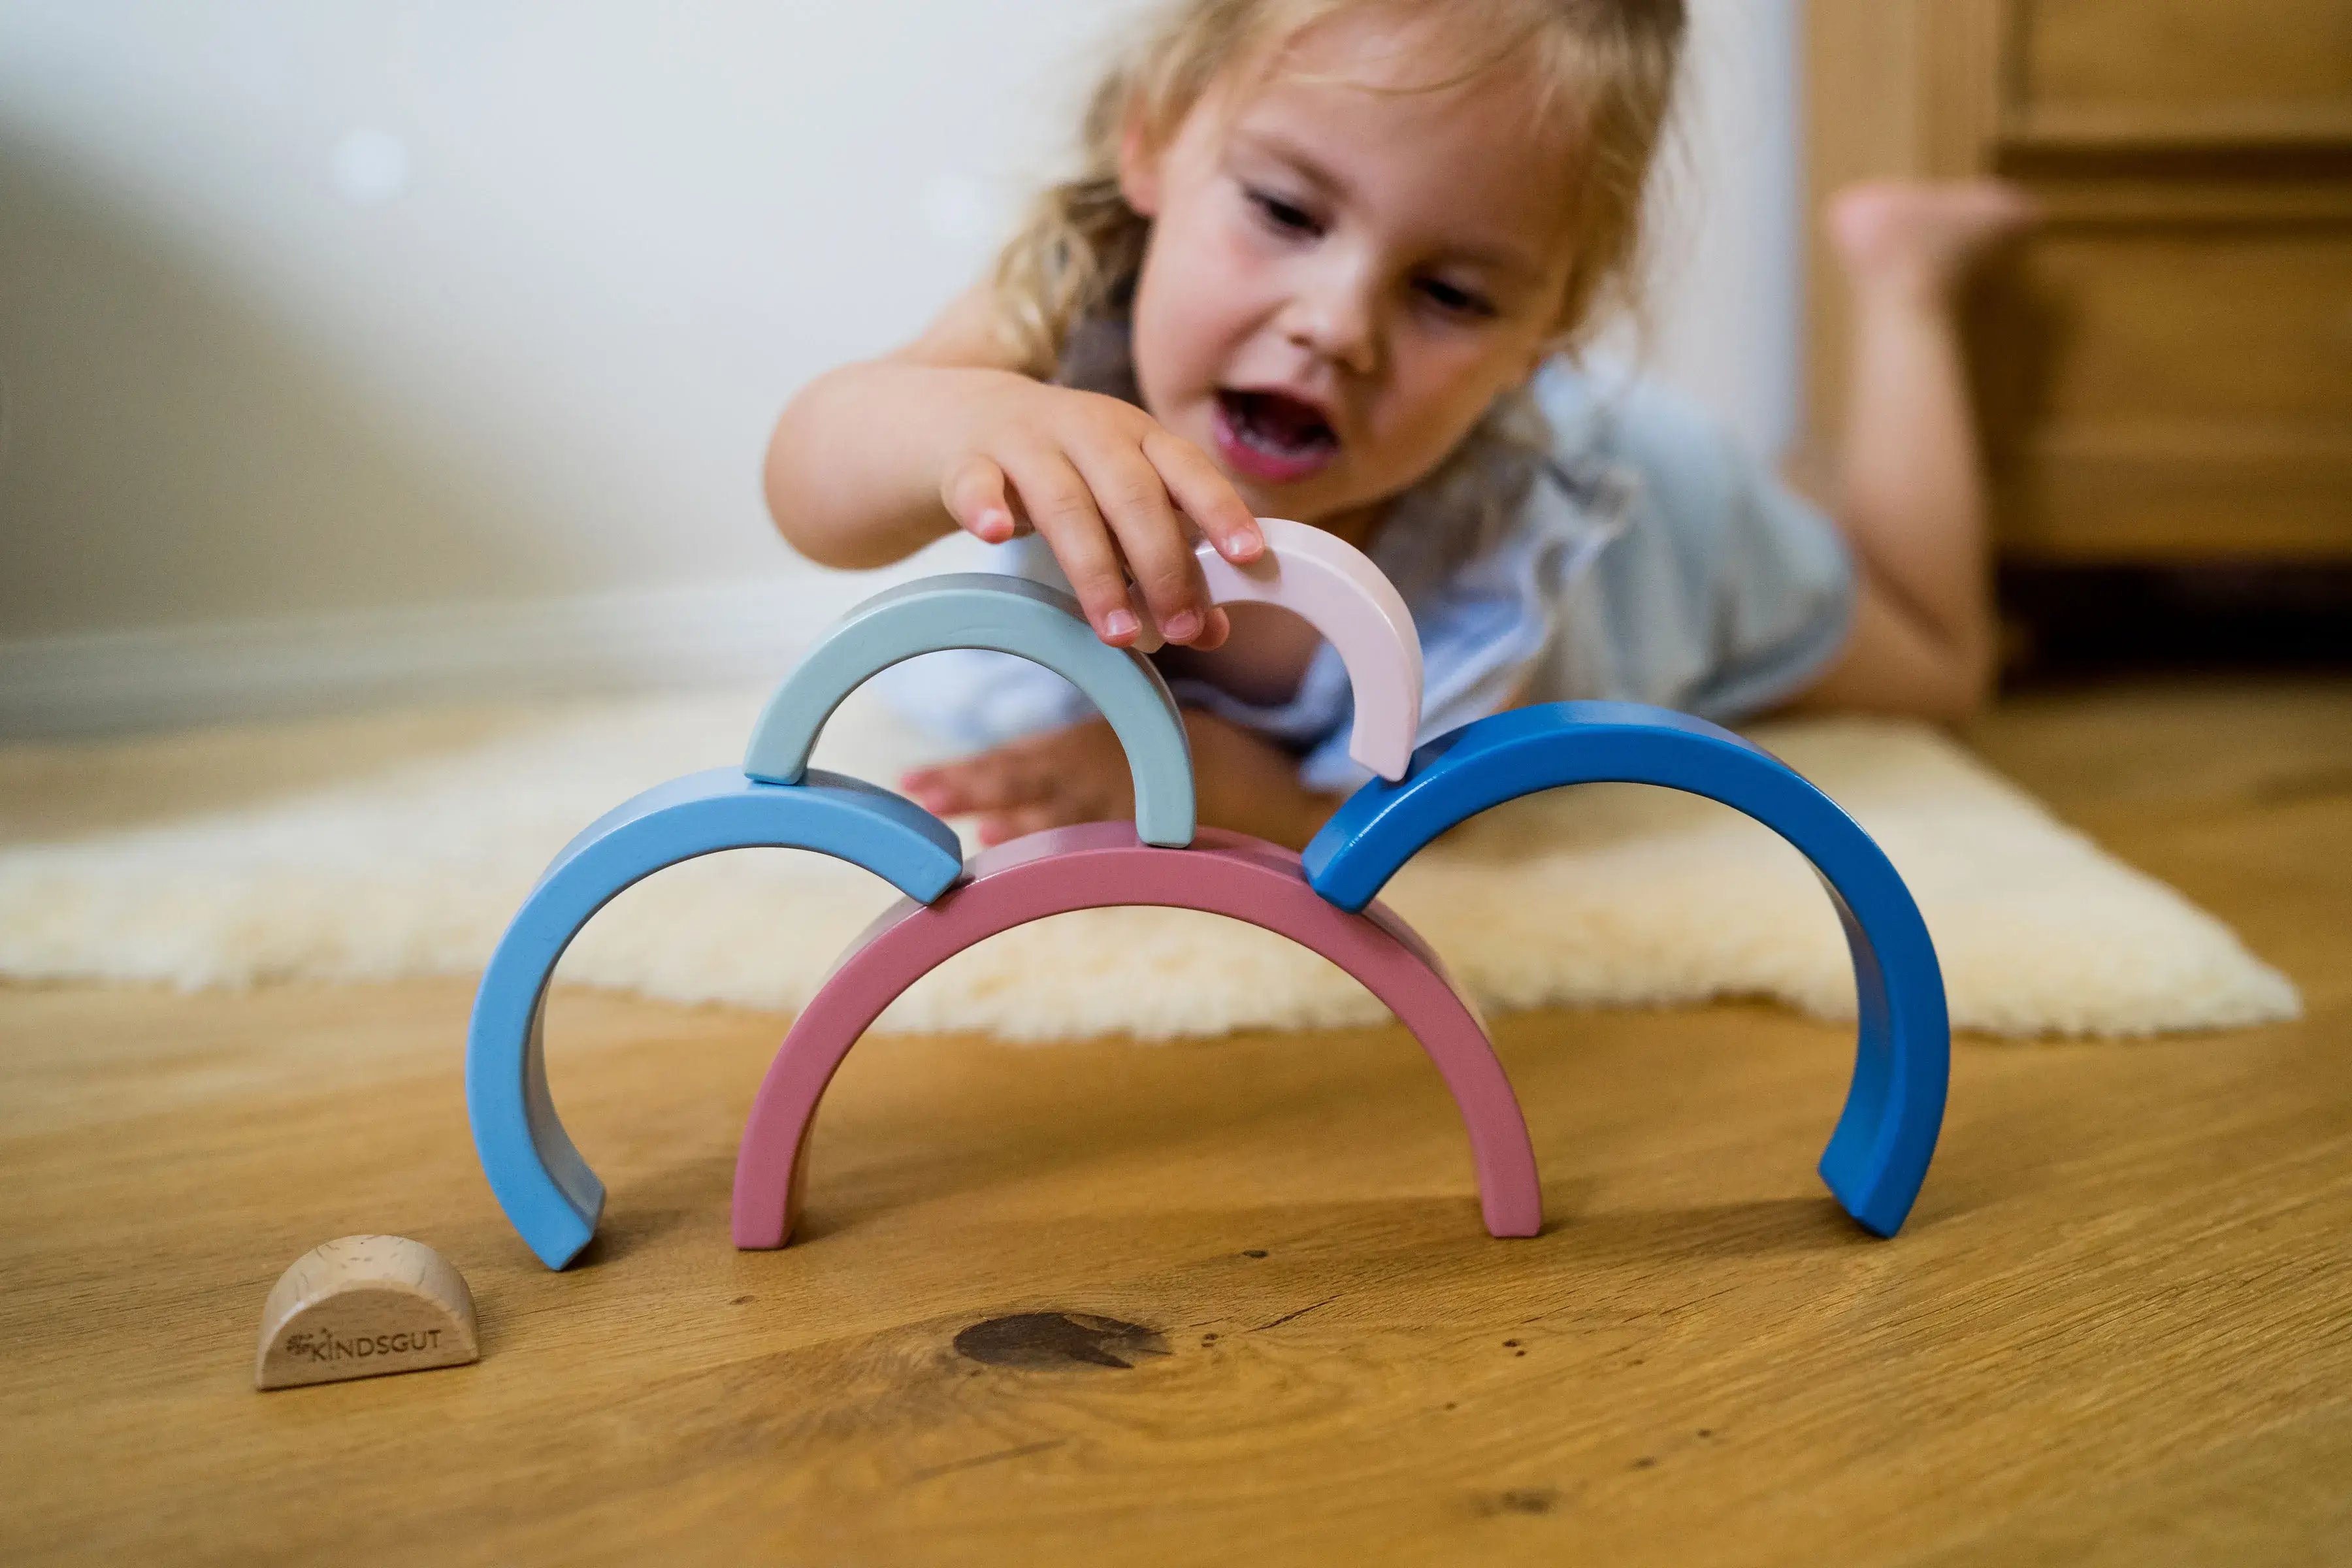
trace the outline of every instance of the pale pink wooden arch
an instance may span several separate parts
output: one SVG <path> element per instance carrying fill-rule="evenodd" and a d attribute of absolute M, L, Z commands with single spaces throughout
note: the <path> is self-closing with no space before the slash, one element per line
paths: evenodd
<path fill-rule="evenodd" d="M 1281 605 L 1299 615 L 1336 648 L 1349 674 L 1355 705 L 1349 754 L 1358 763 L 1391 781 L 1405 776 L 1420 727 L 1423 682 L 1423 653 L 1411 613 L 1392 584 L 1360 551 L 1320 529 L 1280 518 L 1257 520 L 1269 549 L 1246 567 L 1225 561 L 1207 542 L 1195 548 L 1213 603 L 1257 602 Z"/>
<path fill-rule="evenodd" d="M 1533 1236 L 1541 1226 L 1541 1200 L 1533 1152 L 1518 1103 L 1475 1010 L 1411 929 L 1376 902 L 1352 915 L 1320 899 L 1303 879 L 1297 854 L 1244 836 L 1204 827 L 1190 849 L 1145 847 L 1129 823 L 1102 823 L 1048 830 L 1012 841 L 974 858 L 970 878 L 927 906 L 907 900 L 880 918 L 854 946 L 792 1026 L 760 1089 L 740 1148 L 732 1200 L 732 1238 L 739 1248 L 773 1248 L 786 1245 L 801 1214 L 808 1135 L 822 1096 L 846 1053 L 892 1000 L 940 963 L 988 937 L 1052 914 L 1105 906 L 1150 905 L 1194 909 L 1244 921 L 1296 941 L 1339 964 L 1391 1008 L 1428 1053 L 1457 1104 L 1469 1137 L 1486 1226 L 1496 1237 Z"/>

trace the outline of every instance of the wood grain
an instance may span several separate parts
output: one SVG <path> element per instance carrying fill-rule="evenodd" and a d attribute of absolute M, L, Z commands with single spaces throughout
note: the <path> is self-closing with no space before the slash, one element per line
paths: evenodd
<path fill-rule="evenodd" d="M 2151 119 L 2201 110 L 2240 111 L 2254 119 L 2284 109 L 2303 108 L 2341 114 L 2352 110 L 2352 7 L 2338 0 L 2011 0 L 2010 95 L 2022 110 L 2118 110 Z"/>
<path fill-rule="evenodd" d="M 359 1234 L 321 1243 L 289 1265 L 265 1301 L 254 1369 L 255 1387 L 268 1390 L 459 1365 L 479 1359 L 477 1319 L 469 1291 L 461 1275 L 433 1249 L 408 1237 Z"/>
<path fill-rule="evenodd" d="M 779 1020 L 563 992 L 551 1018 L 551 1079 L 575 1133 L 613 1184 L 606 1232 L 582 1268 L 551 1275 L 504 1226 L 472 1161 L 457 1072 L 469 987 L 461 982 L 199 995 L 88 988 L 0 989 L 0 1257 L 8 1373 L 0 1388 L 0 1560 L 868 1563 L 1206 1562 L 1894 1563 L 2315 1562 L 2352 1553 L 2352 684 L 2129 690 L 2011 705 L 1975 735 L 1990 756 L 2122 853 L 2213 908 L 2305 986 L 2310 1016 L 2292 1026 L 2141 1043 L 1959 1044 L 1946 1142 L 1910 1227 L 1882 1244 L 1843 1222 L 1810 1172 L 1844 1085 L 1845 1033 L 1761 1006 L 1513 1016 L 1497 1026 L 1547 1176 L 1547 1234 L 1500 1243 L 1480 1232 L 1460 1127 L 1427 1062 L 1397 1030 L 1021 1049 L 969 1038 L 877 1037 L 851 1056 L 817 1128 L 806 1240 L 778 1254 L 731 1250 L 726 1205 L 735 1142 Z M 465 1271 L 479 1308 L 483 1361 L 444 1373 L 255 1394 L 248 1384 L 254 1317 L 284 1261 L 326 1237 L 362 1230 L 415 1236 Z"/>

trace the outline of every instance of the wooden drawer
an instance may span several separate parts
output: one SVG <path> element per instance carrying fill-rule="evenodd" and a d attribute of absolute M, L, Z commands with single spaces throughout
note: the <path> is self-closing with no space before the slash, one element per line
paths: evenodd
<path fill-rule="evenodd" d="M 2003 140 L 2054 146 L 2298 143 L 2352 136 L 2352 6 L 2344 0 L 2017 0 L 2008 19 L 2006 81 L 2001 84 Z"/>
<path fill-rule="evenodd" d="M 2025 254 L 1979 336 L 1989 372 L 1988 435 L 2003 543 L 2014 553 L 2053 558 L 2121 559 L 2352 553 L 2352 222 L 2069 222 L 2056 203 L 2056 220 Z"/>
<path fill-rule="evenodd" d="M 2042 408 L 2047 419 L 2069 427 L 2120 421 L 2284 426 L 2304 424 L 2352 431 L 2352 229 L 2232 233 L 2059 228 L 2040 238 L 2026 254 L 2028 285 L 2049 316 L 2053 364 Z"/>

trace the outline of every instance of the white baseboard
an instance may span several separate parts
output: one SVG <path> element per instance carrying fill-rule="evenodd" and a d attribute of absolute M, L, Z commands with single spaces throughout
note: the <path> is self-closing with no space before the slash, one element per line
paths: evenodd
<path fill-rule="evenodd" d="M 814 574 L 737 585 L 677 587 L 551 600 L 446 605 L 300 618 L 0 640 L 0 735 L 18 737 L 89 734 L 210 721 L 314 714 L 349 708 L 465 698 L 496 699 L 781 679 L 795 657 L 841 612 L 892 580 L 884 574 Z"/>

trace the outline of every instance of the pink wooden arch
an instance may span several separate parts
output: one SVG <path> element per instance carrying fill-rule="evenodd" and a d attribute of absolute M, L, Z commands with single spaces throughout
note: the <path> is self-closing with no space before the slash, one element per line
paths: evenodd
<path fill-rule="evenodd" d="M 1535 1236 L 1541 1225 L 1540 1195 L 1533 1153 L 1518 1103 L 1475 1008 L 1410 927 L 1376 902 L 1352 915 L 1320 899 L 1303 879 L 1297 854 L 1244 836 L 1203 827 L 1191 849 L 1143 846 L 1129 823 L 1102 823 L 1048 830 L 1009 842 L 975 858 L 969 879 L 927 906 L 908 900 L 881 917 L 836 968 L 789 1030 L 757 1096 L 740 1151 L 732 1204 L 732 1238 L 739 1248 L 772 1248 L 786 1245 L 801 1214 L 808 1136 L 821 1097 L 850 1048 L 892 1000 L 947 958 L 992 935 L 1056 913 L 1105 906 L 1153 905 L 1199 910 L 1244 921 L 1296 941 L 1344 968 L 1390 1007 L 1426 1050 L 1456 1102 L 1469 1135 L 1486 1226 L 1496 1237 Z"/>
<path fill-rule="evenodd" d="M 1257 522 L 1268 546 L 1265 553 L 1246 566 L 1229 563 L 1207 542 L 1196 546 L 1195 553 L 1213 603 L 1258 602 L 1280 605 L 1299 615 L 1336 648 L 1348 672 L 1355 703 L 1349 756 L 1385 779 L 1401 780 L 1408 771 L 1421 721 L 1423 679 L 1422 649 L 1410 611 L 1395 587 L 1361 551 L 1321 529 L 1284 519 L 1262 518 Z"/>

